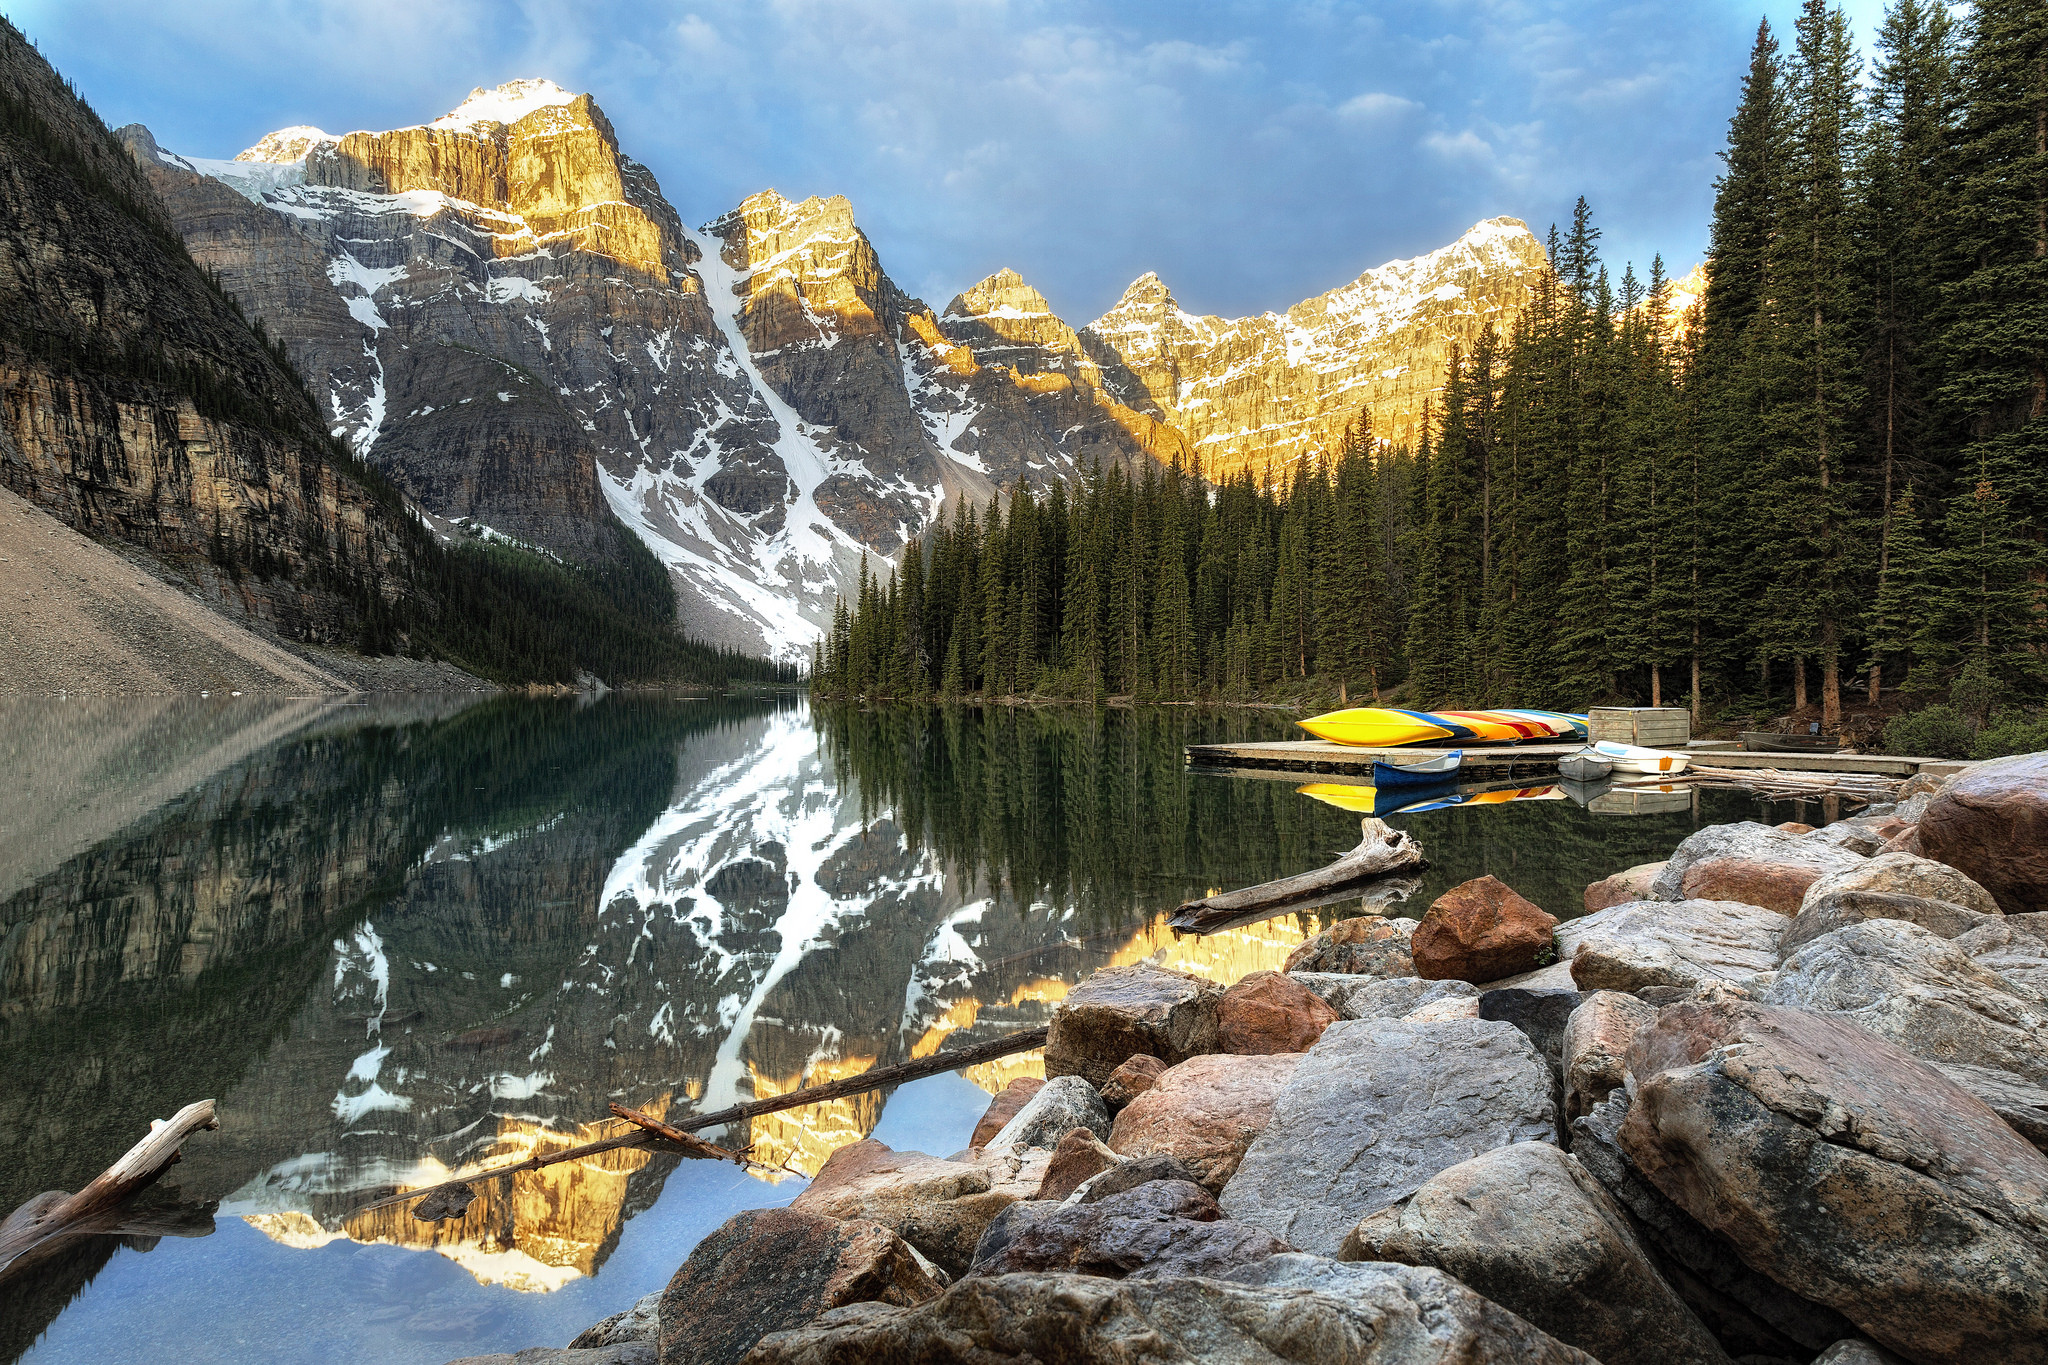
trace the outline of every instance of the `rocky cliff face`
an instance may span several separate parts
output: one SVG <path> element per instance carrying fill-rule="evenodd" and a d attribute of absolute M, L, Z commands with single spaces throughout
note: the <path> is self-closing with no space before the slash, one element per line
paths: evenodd
<path fill-rule="evenodd" d="M 935 310 L 894 285 L 843 197 L 793 201 L 767 190 L 695 232 L 685 228 L 648 172 L 624 154 L 597 104 L 544 81 L 521 81 L 473 95 L 455 112 L 422 127 L 336 136 L 308 127 L 280 130 L 229 161 L 174 156 L 138 128 L 123 131 L 196 255 L 280 339 L 325 405 L 330 424 L 434 514 L 588 561 L 612 552 L 615 516 L 671 569 L 685 625 L 703 637 L 802 658 L 864 552 L 887 559 L 928 526 L 948 499 L 1075 479 L 1097 464 L 1200 463 L 1212 475 L 1328 449 L 1367 402 L 1382 436 L 1410 436 L 1455 344 L 1470 344 L 1489 320 L 1504 328 L 1544 263 L 1540 247 L 1514 219 L 1490 220 L 1440 252 L 1382 267 L 1285 313 L 1238 320 L 1190 317 L 1150 274 L 1094 325 L 1076 330 L 1014 271 L 997 272 Z"/>
<path fill-rule="evenodd" d="M 1499 217 L 1480 223 L 1446 248 L 1366 271 L 1350 284 L 1276 313 L 1241 319 L 1193 316 L 1181 310 L 1166 285 L 1149 272 L 1131 285 L 1117 305 L 1080 334 L 1087 354 L 1112 361 L 1105 384 L 1127 403 L 1155 413 L 1186 436 L 1210 477 L 1243 469 L 1279 468 L 1305 454 L 1334 449 L 1347 425 L 1369 406 L 1376 436 L 1397 441 L 1415 439 L 1425 404 L 1441 387 L 1452 348 L 1470 348 L 1489 323 L 1505 334 L 1548 262 L 1541 246 L 1520 220 Z"/>
<path fill-rule="evenodd" d="M 346 642 L 364 595 L 398 593 L 408 552 L 400 520 L 333 450 L 299 385 L 192 263 L 152 189 L 100 122 L 13 28 L 0 21 L 0 481 L 85 534 L 142 548 L 209 595 L 302 641 Z"/>

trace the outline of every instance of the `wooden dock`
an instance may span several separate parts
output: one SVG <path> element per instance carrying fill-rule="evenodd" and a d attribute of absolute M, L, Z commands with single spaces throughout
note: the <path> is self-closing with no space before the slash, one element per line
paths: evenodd
<path fill-rule="evenodd" d="M 1205 770 L 1262 769 L 1292 772 L 1370 776 L 1373 762 L 1412 763 L 1451 752 L 1443 747 L 1366 748 L 1313 740 L 1190 745 L 1185 748 L 1188 765 Z M 1730 769 L 1774 769 L 1785 772 L 1859 773 L 1891 777 L 1909 777 L 1922 772 L 1945 776 L 1972 765 L 1964 761 L 1880 755 L 1746 753 L 1734 742 L 1703 741 L 1687 745 L 1686 753 L 1700 764 Z M 1576 743 L 1465 746 L 1461 777 L 1487 779 L 1554 775 L 1559 758 L 1584 747 Z"/>

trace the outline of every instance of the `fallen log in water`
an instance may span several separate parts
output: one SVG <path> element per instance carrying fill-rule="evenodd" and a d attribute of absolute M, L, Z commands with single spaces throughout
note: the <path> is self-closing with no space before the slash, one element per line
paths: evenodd
<path fill-rule="evenodd" d="M 1370 816 L 1361 820 L 1361 843 L 1322 869 L 1184 903 L 1169 917 L 1169 927 L 1201 933 L 1211 932 L 1256 915 L 1327 902 L 1348 890 L 1385 875 L 1420 872 L 1429 866 L 1420 846 L 1409 834 Z"/>
<path fill-rule="evenodd" d="M 0 1223 L 0 1280 L 4 1280 L 40 1258 L 30 1254 L 55 1239 L 84 1234 L 122 1231 L 121 1205 L 156 1181 L 169 1166 L 178 1161 L 182 1141 L 198 1130 L 219 1128 L 211 1098 L 186 1105 L 170 1120 L 153 1120 L 149 1133 L 106 1170 L 74 1195 L 52 1190 L 27 1201 Z"/>
<path fill-rule="evenodd" d="M 622 1115 L 637 1126 L 627 1132 L 437 1184 L 386 1196 L 354 1210 L 354 1214 L 434 1197 L 434 1218 L 459 1217 L 473 1195 L 473 1184 L 615 1150 L 641 1148 L 728 1159 L 744 1156 L 700 1142 L 701 1153 L 684 1146 L 688 1132 L 724 1125 L 756 1116 L 855 1095 L 995 1059 L 1045 1045 L 1050 1030 L 1043 1026 L 1013 1033 L 975 1045 L 869 1071 L 848 1078 L 665 1123 L 642 1115 Z M 671 1138 L 665 1128 L 685 1141 Z"/>

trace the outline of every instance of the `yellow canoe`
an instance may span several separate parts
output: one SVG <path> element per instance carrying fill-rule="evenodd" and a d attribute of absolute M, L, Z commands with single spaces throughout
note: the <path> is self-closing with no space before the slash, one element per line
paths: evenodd
<path fill-rule="evenodd" d="M 1297 722 L 1301 728 L 1326 741 L 1361 747 L 1396 747 L 1440 741 L 1457 743 L 1542 741 L 1570 732 L 1570 724 L 1561 716 L 1551 720 L 1542 713 L 1502 710 L 1426 712 L 1384 707 L 1363 707 L 1335 711 Z"/>
<path fill-rule="evenodd" d="M 1435 740 L 1477 739 L 1477 735 L 1457 725 L 1448 725 L 1432 714 L 1390 708 L 1366 707 L 1340 710 L 1297 722 L 1299 726 L 1318 738 L 1335 743 L 1366 747 L 1393 747 L 1425 743 Z"/>

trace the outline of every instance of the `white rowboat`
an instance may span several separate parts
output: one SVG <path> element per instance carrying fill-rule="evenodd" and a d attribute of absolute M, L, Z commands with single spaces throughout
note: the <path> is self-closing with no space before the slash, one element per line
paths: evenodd
<path fill-rule="evenodd" d="M 1649 774 L 1671 774 L 1685 771 L 1690 761 L 1685 755 L 1610 741 L 1599 741 L 1590 746 L 1598 755 L 1610 761 L 1616 771 Z"/>

